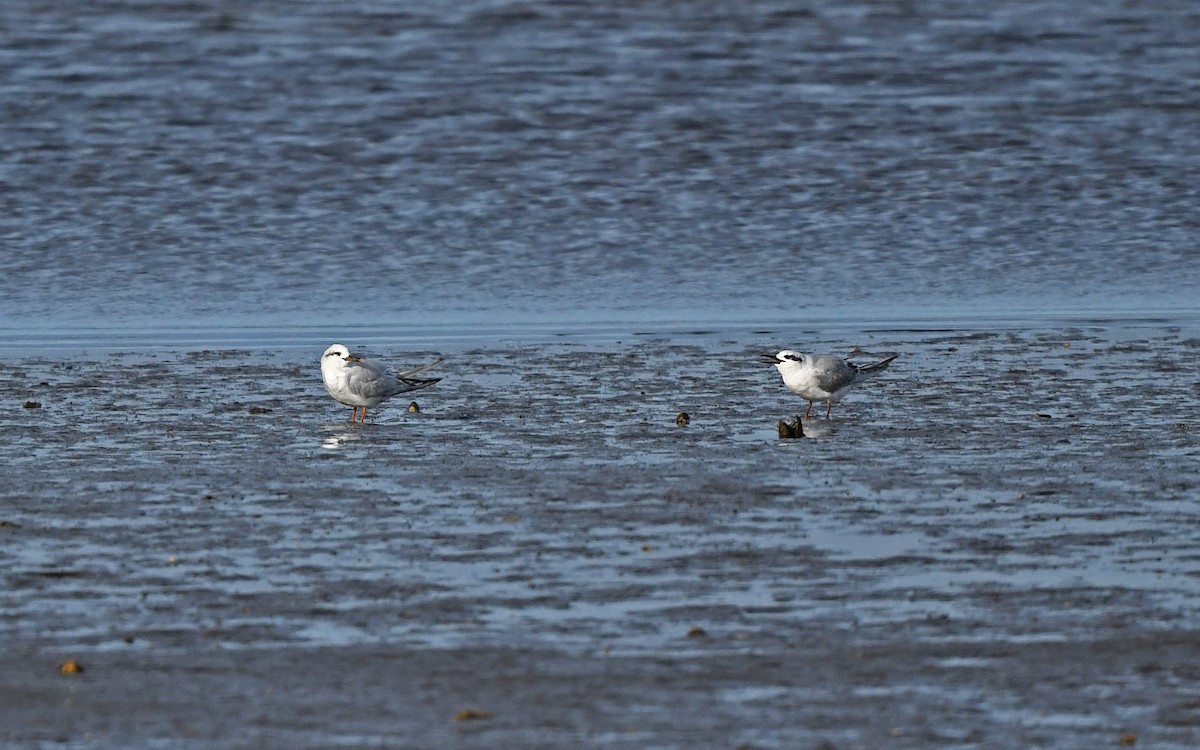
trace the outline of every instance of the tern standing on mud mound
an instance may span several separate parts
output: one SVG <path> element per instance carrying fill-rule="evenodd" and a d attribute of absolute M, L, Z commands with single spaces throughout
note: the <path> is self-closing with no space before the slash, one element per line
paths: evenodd
<path fill-rule="evenodd" d="M 324 386 L 332 397 L 340 403 L 353 407 L 351 422 L 365 422 L 368 407 L 377 406 L 393 396 L 427 387 L 439 382 L 441 378 L 425 379 L 411 377 L 439 365 L 445 361 L 442 357 L 432 363 L 396 373 L 388 372 L 383 365 L 356 355 L 352 355 L 344 345 L 335 344 L 328 347 L 322 356 L 321 365 Z M 362 417 L 358 419 L 358 408 L 362 408 Z"/>
<path fill-rule="evenodd" d="M 783 350 L 775 354 L 762 355 L 763 361 L 774 365 L 779 370 L 786 388 L 810 402 L 804 416 L 810 418 L 813 402 L 824 401 L 827 405 L 826 419 L 830 418 L 832 406 L 840 400 L 852 386 L 883 371 L 899 355 L 894 355 L 874 363 L 860 366 L 834 355 L 808 355 L 792 350 Z"/>

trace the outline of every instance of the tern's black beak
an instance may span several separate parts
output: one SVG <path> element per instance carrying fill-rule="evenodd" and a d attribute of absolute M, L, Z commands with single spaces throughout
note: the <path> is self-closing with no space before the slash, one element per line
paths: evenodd
<path fill-rule="evenodd" d="M 778 364 L 782 361 L 776 355 L 772 354 L 762 354 L 758 356 L 762 362 L 766 364 L 770 364 L 774 365 Z"/>
<path fill-rule="evenodd" d="M 348 362 L 363 362 L 363 357 L 350 354 L 345 357 L 344 356 L 344 360 Z"/>

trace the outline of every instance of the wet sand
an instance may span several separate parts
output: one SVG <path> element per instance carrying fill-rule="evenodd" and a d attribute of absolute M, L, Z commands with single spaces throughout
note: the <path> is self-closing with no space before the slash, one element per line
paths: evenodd
<path fill-rule="evenodd" d="M 416 395 L 420 414 L 393 403 L 359 427 L 322 390 L 314 350 L 65 351 L 38 358 L 9 357 L 0 374 L 8 463 L 0 513 L 5 606 L 0 611 L 0 735 L 6 747 L 833 747 L 1195 747 L 1200 739 L 1200 480 L 1197 412 L 1200 335 L 1192 321 L 1100 321 L 950 330 L 881 328 L 820 336 L 796 329 L 504 342 L 450 350 L 442 384 Z M 804 408 L 753 355 L 785 345 L 901 358 L 835 408 L 833 421 L 806 420 L 806 439 L 779 440 L 775 422 Z M 421 362 L 435 352 L 399 345 L 369 349 L 398 367 Z M 69 658 L 85 671 L 59 674 Z"/>

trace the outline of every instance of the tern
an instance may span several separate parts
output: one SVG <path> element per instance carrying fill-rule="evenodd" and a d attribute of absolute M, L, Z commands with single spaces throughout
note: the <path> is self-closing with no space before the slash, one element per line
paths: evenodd
<path fill-rule="evenodd" d="M 427 379 L 412 377 L 442 364 L 445 360 L 440 358 L 435 362 L 395 373 L 389 372 L 382 364 L 351 353 L 347 347 L 341 344 L 333 344 L 326 349 L 321 360 L 322 375 L 325 388 L 334 399 L 343 404 L 353 407 L 351 421 L 365 422 L 368 407 L 377 406 L 393 396 L 427 387 L 439 382 L 441 378 Z M 362 411 L 361 420 L 357 414 L 361 407 Z"/>
<path fill-rule="evenodd" d="M 893 355 L 872 364 L 859 365 L 832 354 L 809 355 L 793 350 L 783 350 L 775 354 L 762 354 L 762 361 L 772 364 L 779 370 L 785 386 L 792 392 L 809 401 L 804 417 L 810 417 L 814 402 L 825 401 L 827 406 L 826 420 L 830 418 L 832 407 L 855 385 L 883 371 L 899 355 Z"/>

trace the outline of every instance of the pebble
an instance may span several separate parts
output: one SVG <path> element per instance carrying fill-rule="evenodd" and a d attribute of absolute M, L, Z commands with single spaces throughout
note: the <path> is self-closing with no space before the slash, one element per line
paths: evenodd
<path fill-rule="evenodd" d="M 804 437 L 804 432 L 801 416 L 797 416 L 790 420 L 784 419 L 780 419 L 778 423 L 778 434 L 781 439 L 787 439 L 800 438 Z"/>

